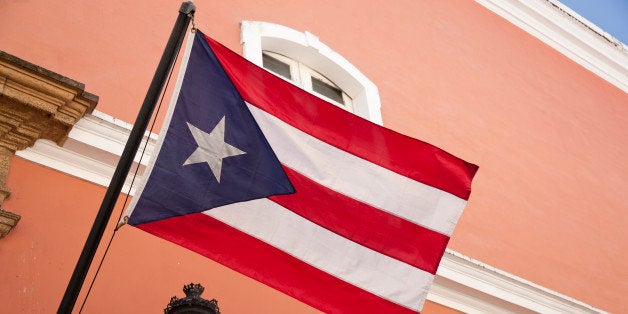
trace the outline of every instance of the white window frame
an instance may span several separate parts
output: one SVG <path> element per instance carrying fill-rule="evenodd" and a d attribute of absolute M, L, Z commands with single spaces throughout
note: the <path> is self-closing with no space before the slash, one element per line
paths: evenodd
<path fill-rule="evenodd" d="M 298 86 L 302 85 L 301 79 L 301 75 L 299 67 L 299 63 L 297 61 L 277 53 L 269 51 L 263 51 L 263 54 L 266 54 L 289 66 L 290 70 L 291 79 L 288 79 L 271 71 L 270 72 L 281 78 Z"/>
<path fill-rule="evenodd" d="M 289 79 L 271 71 L 270 72 L 283 79 L 331 103 L 336 105 L 341 108 L 351 112 L 353 112 L 353 102 L 350 96 L 341 88 L 321 74 L 304 64 L 283 55 L 273 52 L 267 51 L 263 51 L 263 54 L 267 55 L 289 66 L 291 78 Z M 343 99 L 342 103 L 337 101 L 317 92 L 313 89 L 312 78 L 315 78 L 333 87 L 341 90 L 341 94 Z"/>
<path fill-rule="evenodd" d="M 382 126 L 381 104 L 378 91 L 374 83 L 343 57 L 334 51 L 309 32 L 300 32 L 285 26 L 276 24 L 256 21 L 242 21 L 241 26 L 241 42 L 243 46 L 243 57 L 262 67 L 262 52 L 267 51 L 286 56 L 313 69 L 342 89 L 352 100 L 353 112 L 357 115 Z"/>

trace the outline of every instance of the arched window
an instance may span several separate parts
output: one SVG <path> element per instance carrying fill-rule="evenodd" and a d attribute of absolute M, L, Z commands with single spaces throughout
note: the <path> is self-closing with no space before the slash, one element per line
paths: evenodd
<path fill-rule="evenodd" d="M 241 39 L 244 50 L 244 57 L 256 64 L 264 67 L 281 77 L 339 106 L 375 123 L 382 124 L 379 95 L 377 87 L 356 68 L 344 58 L 323 43 L 315 36 L 308 32 L 300 32 L 281 25 L 254 21 L 243 21 L 241 25 Z"/>
<path fill-rule="evenodd" d="M 352 102 L 351 97 L 338 86 L 321 74 L 308 66 L 291 58 L 269 51 L 263 51 L 262 54 L 263 67 L 282 78 L 287 80 L 304 89 L 311 92 L 320 97 L 348 111 L 353 111 Z"/>

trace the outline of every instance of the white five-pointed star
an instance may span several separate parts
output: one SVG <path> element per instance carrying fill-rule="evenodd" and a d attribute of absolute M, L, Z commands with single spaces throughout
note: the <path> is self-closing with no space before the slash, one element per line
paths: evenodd
<path fill-rule="evenodd" d="M 224 116 L 209 134 L 196 127 L 188 122 L 186 122 L 198 146 L 196 150 L 191 154 L 183 164 L 183 166 L 196 163 L 206 162 L 212 171 L 218 182 L 220 182 L 222 163 L 222 159 L 247 153 L 225 142 L 225 118 Z"/>

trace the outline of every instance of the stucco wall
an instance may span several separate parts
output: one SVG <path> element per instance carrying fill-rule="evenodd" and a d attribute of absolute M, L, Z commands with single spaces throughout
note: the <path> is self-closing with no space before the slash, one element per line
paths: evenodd
<path fill-rule="evenodd" d="M 448 247 L 488 264 L 606 310 L 619 313 L 628 310 L 624 297 L 628 292 L 628 284 L 616 278 L 626 278 L 627 238 L 625 230 L 628 177 L 628 95 L 473 1 L 371 1 L 366 6 L 363 1 L 270 1 L 197 1 L 197 25 L 207 33 L 240 53 L 239 22 L 246 19 L 272 22 L 313 33 L 356 66 L 380 88 L 384 125 L 431 143 L 480 166 L 469 202 Z M 0 17 L 0 49 L 84 83 L 89 91 L 101 97 L 97 109 L 127 122 L 133 122 L 177 13 L 179 2 L 165 1 L 125 2 L 66 1 L 61 4 L 44 1 L 15 1 L 1 4 Z M 1 285 L 3 298 L 21 293 L 18 309 L 49 309 L 62 294 L 49 290 L 69 276 L 104 189 L 15 159 L 8 185 L 14 192 L 6 207 L 24 216 L 19 226 L 0 245 L 2 264 L 19 271 L 0 275 L 19 277 L 17 285 Z M 307 307 L 214 264 L 209 274 L 197 270 L 212 263 L 132 228 L 124 228 L 115 243 L 99 284 L 94 289 L 94 306 L 110 306 L 119 302 L 152 302 L 169 298 L 183 282 L 194 280 L 216 281 L 216 285 L 231 287 L 230 292 L 217 291 L 208 283 L 207 292 L 225 304 L 239 302 L 237 289 L 250 289 L 252 298 L 275 300 L 252 304 L 281 304 L 287 313 L 310 311 Z M 138 284 L 159 290 L 153 299 L 125 298 L 138 292 Z M 168 286 L 141 282 L 148 271 L 156 273 Z M 123 279 L 137 268 L 143 269 L 141 277 Z M 146 264 L 145 259 L 161 261 Z"/>

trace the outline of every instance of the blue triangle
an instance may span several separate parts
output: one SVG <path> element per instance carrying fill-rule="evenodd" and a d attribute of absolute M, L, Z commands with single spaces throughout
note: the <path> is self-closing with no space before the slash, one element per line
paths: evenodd
<path fill-rule="evenodd" d="M 204 39 L 197 34 L 178 99 L 164 141 L 149 178 L 130 218 L 129 224 L 135 225 L 203 211 L 228 204 L 267 197 L 272 195 L 293 193 L 294 189 L 289 181 L 278 160 L 240 95 L 235 88 Z M 209 134 L 224 116 L 225 120 L 225 142 L 245 152 L 244 154 L 223 159 L 220 182 L 216 179 L 207 163 L 198 163 L 182 166 L 198 146 L 186 124 L 189 123 Z"/>

